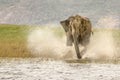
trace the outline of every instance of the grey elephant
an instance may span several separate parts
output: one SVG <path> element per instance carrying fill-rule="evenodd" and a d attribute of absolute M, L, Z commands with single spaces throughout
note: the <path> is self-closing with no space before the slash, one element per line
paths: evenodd
<path fill-rule="evenodd" d="M 82 57 L 80 53 L 79 46 L 80 43 L 82 45 L 86 48 L 81 52 L 85 52 L 87 48 L 87 46 L 90 41 L 90 37 L 92 32 L 91 28 L 92 26 L 90 20 L 88 18 L 80 16 L 81 15 L 74 15 L 76 16 L 71 16 L 67 19 L 62 21 L 60 21 L 60 23 L 64 29 L 66 33 L 67 39 L 67 46 L 72 46 L 73 43 L 74 45 L 77 56 L 77 58 L 81 59 L 80 58 Z"/>

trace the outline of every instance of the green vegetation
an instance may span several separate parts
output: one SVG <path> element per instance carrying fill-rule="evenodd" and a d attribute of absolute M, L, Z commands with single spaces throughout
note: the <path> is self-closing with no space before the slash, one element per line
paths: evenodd
<path fill-rule="evenodd" d="M 35 56 L 31 54 L 27 48 L 27 36 L 30 30 L 34 30 L 33 29 L 38 27 L 36 26 L 32 27 L 25 25 L 20 25 L 4 24 L 0 24 L 0 57 L 19 57 L 23 58 L 30 57 L 35 57 Z M 120 45 L 120 30 L 118 29 L 102 29 L 94 28 L 93 30 L 94 34 L 99 31 L 106 30 L 104 31 L 111 30 L 113 33 L 113 37 L 115 38 L 117 46 L 119 43 Z M 48 28 L 54 32 L 56 36 L 60 37 L 64 35 L 65 33 L 63 29 L 61 28 L 63 27 L 46 27 Z M 37 26 L 42 29 L 42 28 L 46 28 L 45 27 L 41 27 Z"/>
<path fill-rule="evenodd" d="M 42 28 L 40 29 L 45 28 L 47 27 L 33 26 L 21 25 L 5 24 L 0 24 L 0 57 L 11 57 L 15 58 L 13 57 L 17 58 L 15 57 L 20 58 L 18 57 L 22 58 L 31 57 L 35 57 L 27 48 L 27 38 L 29 31 L 34 30 L 36 28 Z M 63 32 L 62 28 L 56 27 L 49 27 L 49 29 L 53 31 L 55 34 L 55 35 L 60 37 L 63 36 L 64 32 Z"/>
<path fill-rule="evenodd" d="M 29 27 L 25 25 L 18 25 L 4 24 L 0 24 L 0 57 L 24 57 L 22 58 L 27 57 L 33 57 L 33 55 L 27 50 L 26 43 L 27 29 L 29 29 Z"/>

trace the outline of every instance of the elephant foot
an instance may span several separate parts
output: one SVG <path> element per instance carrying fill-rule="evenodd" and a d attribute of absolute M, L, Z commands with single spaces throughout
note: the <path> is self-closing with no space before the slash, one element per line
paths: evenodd
<path fill-rule="evenodd" d="M 81 56 L 77 58 L 79 59 L 83 58 L 81 57 Z"/>

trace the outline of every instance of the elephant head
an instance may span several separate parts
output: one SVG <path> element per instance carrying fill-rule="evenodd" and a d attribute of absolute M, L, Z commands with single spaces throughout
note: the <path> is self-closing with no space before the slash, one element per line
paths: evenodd
<path fill-rule="evenodd" d="M 73 42 L 74 44 L 74 45 L 77 55 L 78 58 L 82 58 L 81 57 L 79 49 L 79 46 L 77 45 L 81 44 L 86 46 L 89 42 L 89 40 L 91 33 L 91 23 L 89 19 L 85 17 L 82 17 L 78 15 L 74 16 L 70 16 L 68 19 L 61 21 L 60 22 L 60 23 L 64 29 L 66 33 L 67 39 L 67 46 L 72 46 Z"/>
<path fill-rule="evenodd" d="M 60 21 L 60 23 L 64 29 L 66 33 L 67 39 L 67 46 L 72 46 L 72 44 L 74 41 L 75 39 L 79 44 L 80 39 L 77 38 L 81 38 L 79 37 L 83 35 L 81 34 L 83 31 L 82 27 L 83 28 L 85 27 L 82 26 L 83 20 L 83 18 L 81 16 L 77 15 L 75 16 L 71 16 L 67 19 L 62 21 Z"/>

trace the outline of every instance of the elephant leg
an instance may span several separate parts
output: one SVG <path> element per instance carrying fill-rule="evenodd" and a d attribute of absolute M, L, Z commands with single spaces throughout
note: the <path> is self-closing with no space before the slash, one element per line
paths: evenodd
<path fill-rule="evenodd" d="M 80 60 L 81 56 L 78 43 L 76 38 L 74 36 L 74 45 L 77 56 L 78 60 L 79 58 Z"/>
<path fill-rule="evenodd" d="M 86 35 L 83 39 L 81 43 L 84 47 L 84 48 L 81 52 L 82 54 L 86 53 L 88 47 L 86 46 L 89 44 L 90 40 L 90 35 L 88 35 L 90 34 Z"/>
<path fill-rule="evenodd" d="M 69 32 L 67 32 L 66 36 L 67 34 L 67 46 L 72 46 L 73 40 L 72 34 Z"/>

